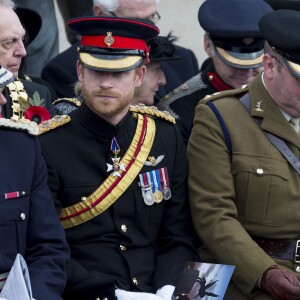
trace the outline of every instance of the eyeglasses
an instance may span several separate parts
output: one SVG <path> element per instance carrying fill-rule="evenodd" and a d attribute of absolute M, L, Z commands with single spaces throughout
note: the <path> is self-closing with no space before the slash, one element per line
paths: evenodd
<path fill-rule="evenodd" d="M 296 76 L 292 74 L 292 73 L 285 64 L 284 62 L 280 61 L 281 60 L 277 57 L 273 55 L 271 55 L 271 58 L 274 58 L 279 65 L 280 65 L 285 69 L 291 74 L 293 78 L 299 82 L 300 82 L 300 78 L 299 78 Z"/>
<path fill-rule="evenodd" d="M 149 20 L 155 23 L 157 23 L 161 18 L 160 14 L 156 11 L 154 13 L 147 17 L 145 19 Z"/>
<path fill-rule="evenodd" d="M 144 18 L 144 19 L 149 20 L 155 23 L 157 23 L 161 18 L 160 14 L 156 11 L 150 15 L 149 16 Z M 107 11 L 108 14 L 115 17 L 119 17 L 116 13 L 111 11 Z"/>

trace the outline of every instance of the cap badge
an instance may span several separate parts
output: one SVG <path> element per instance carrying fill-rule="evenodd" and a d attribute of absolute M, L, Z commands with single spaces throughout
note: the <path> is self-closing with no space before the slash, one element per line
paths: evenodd
<path fill-rule="evenodd" d="M 248 46 L 252 44 L 254 41 L 254 39 L 252 38 L 244 38 L 243 41 L 244 44 Z"/>
<path fill-rule="evenodd" d="M 112 32 L 107 32 L 107 35 L 104 40 L 104 42 L 109 48 L 112 44 L 113 46 L 114 40 L 114 39 L 112 35 Z"/>
<path fill-rule="evenodd" d="M 262 108 L 261 110 L 261 105 L 262 101 L 257 101 L 256 106 L 257 107 L 253 110 L 260 112 L 263 112 Z"/>

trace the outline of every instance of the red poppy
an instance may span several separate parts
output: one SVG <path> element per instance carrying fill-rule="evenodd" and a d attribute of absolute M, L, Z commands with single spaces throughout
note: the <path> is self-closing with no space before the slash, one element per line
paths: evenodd
<path fill-rule="evenodd" d="M 42 123 L 44 121 L 51 119 L 51 116 L 47 109 L 43 107 L 39 106 L 31 106 L 26 110 L 24 115 L 25 119 L 36 122 L 38 124 Z"/>

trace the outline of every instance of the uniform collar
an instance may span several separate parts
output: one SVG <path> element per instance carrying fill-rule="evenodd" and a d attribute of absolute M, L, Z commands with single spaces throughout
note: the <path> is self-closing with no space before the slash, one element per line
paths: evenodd
<path fill-rule="evenodd" d="M 300 149 L 300 140 L 295 131 L 289 123 L 287 119 L 282 112 L 276 103 L 272 99 L 264 86 L 260 74 L 249 84 L 250 98 L 250 112 L 251 116 L 255 117 L 262 118 L 261 127 L 262 129 L 275 135 L 295 145 Z"/>
<path fill-rule="evenodd" d="M 234 88 L 230 86 L 225 83 L 220 77 L 217 73 L 213 64 L 213 62 L 210 62 L 205 70 L 206 75 L 206 79 L 209 83 L 211 85 L 218 91 L 224 91 L 233 89 Z"/>
<path fill-rule="evenodd" d="M 80 124 L 91 132 L 96 136 L 104 137 L 109 139 L 115 136 L 119 136 L 124 135 L 127 130 L 136 124 L 130 112 L 128 112 L 121 122 L 117 125 L 113 125 L 108 122 L 96 114 L 83 102 L 81 106 L 71 114 L 71 118 L 77 118 Z"/>

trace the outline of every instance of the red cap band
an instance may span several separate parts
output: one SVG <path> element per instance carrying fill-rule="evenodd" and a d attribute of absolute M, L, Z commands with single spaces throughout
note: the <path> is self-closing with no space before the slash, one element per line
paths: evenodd
<path fill-rule="evenodd" d="M 147 46 L 145 41 L 140 39 L 129 38 L 118 36 L 111 36 L 113 35 L 108 33 L 108 35 L 92 36 L 82 36 L 81 41 L 81 45 L 85 46 L 98 47 L 104 48 L 123 49 L 138 49 L 147 52 Z"/>

